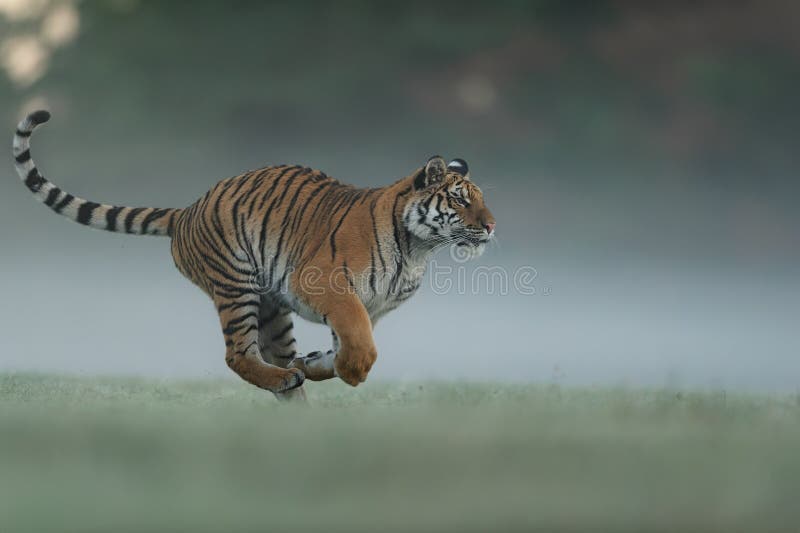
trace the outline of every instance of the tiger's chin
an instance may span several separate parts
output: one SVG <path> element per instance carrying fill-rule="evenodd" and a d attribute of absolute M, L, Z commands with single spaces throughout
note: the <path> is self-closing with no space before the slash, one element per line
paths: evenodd
<path fill-rule="evenodd" d="M 486 248 L 486 243 L 481 243 L 472 246 L 472 251 L 473 255 L 472 258 L 474 259 L 479 257 L 482 256 Z"/>
<path fill-rule="evenodd" d="M 486 242 L 464 241 L 460 241 L 456 243 L 452 250 L 452 255 L 454 259 L 460 262 L 478 258 L 483 254 L 486 248 Z"/>

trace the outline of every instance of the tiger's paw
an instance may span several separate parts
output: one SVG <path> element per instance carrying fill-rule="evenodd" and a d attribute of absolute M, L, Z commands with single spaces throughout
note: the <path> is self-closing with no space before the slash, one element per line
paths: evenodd
<path fill-rule="evenodd" d="M 335 377 L 334 368 L 334 364 L 335 352 L 329 350 L 325 353 L 318 351 L 310 353 L 304 357 L 298 357 L 294 359 L 289 363 L 288 367 L 294 369 L 299 369 L 305 374 L 306 378 L 312 381 L 321 381 Z"/>
<path fill-rule="evenodd" d="M 271 391 L 276 393 L 289 391 L 300 387 L 303 383 L 306 377 L 303 371 L 297 368 L 288 368 L 286 373 L 282 380 L 281 387 L 277 390 Z"/>
<path fill-rule="evenodd" d="M 341 353 L 334 359 L 334 368 L 336 375 L 348 384 L 352 386 L 356 386 L 365 381 L 373 363 L 377 357 L 377 353 L 373 351 L 363 353 L 364 357 L 344 357 Z"/>

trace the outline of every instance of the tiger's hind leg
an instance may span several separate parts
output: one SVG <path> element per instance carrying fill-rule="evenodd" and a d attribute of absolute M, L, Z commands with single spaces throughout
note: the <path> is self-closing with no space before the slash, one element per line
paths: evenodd
<path fill-rule="evenodd" d="M 301 369 L 287 368 L 268 363 L 262 355 L 259 340 L 259 327 L 261 320 L 261 299 L 247 294 L 231 298 L 214 294 L 214 302 L 218 309 L 226 346 L 226 362 L 242 379 L 258 387 L 277 394 L 300 387 L 305 379 Z"/>
<path fill-rule="evenodd" d="M 282 368 L 287 368 L 292 360 L 297 356 L 296 340 L 293 334 L 293 324 L 290 309 L 280 306 L 269 300 L 265 299 L 260 306 L 259 331 L 259 345 L 263 359 L 267 363 Z M 303 403 L 307 401 L 304 389 L 301 385 L 296 388 L 281 392 L 275 392 L 276 398 L 282 401 L 295 401 Z"/>

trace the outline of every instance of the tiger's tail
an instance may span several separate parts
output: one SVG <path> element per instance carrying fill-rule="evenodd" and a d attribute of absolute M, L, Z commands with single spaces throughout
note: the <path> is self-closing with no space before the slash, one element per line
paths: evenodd
<path fill-rule="evenodd" d="M 30 138 L 35 128 L 51 119 L 48 111 L 40 110 L 30 114 L 18 124 L 13 141 L 13 153 L 17 172 L 24 183 L 37 199 L 57 213 L 83 225 L 102 230 L 141 235 L 149 235 L 172 236 L 175 223 L 183 210 L 179 209 L 169 209 L 117 206 L 98 203 L 77 197 L 64 191 L 41 175 L 31 157 L 30 146 Z"/>

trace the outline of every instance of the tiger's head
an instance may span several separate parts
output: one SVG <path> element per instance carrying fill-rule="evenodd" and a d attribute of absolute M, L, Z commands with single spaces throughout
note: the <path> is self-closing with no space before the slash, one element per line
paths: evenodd
<path fill-rule="evenodd" d="M 407 229 L 417 238 L 433 247 L 454 244 L 461 247 L 469 247 L 477 256 L 482 253 L 487 242 L 493 237 L 496 223 L 494 217 L 485 204 L 482 192 L 470 179 L 467 163 L 461 159 L 455 159 L 448 164 L 439 156 L 433 156 L 413 177 L 413 193 L 404 210 L 404 219 Z"/>

